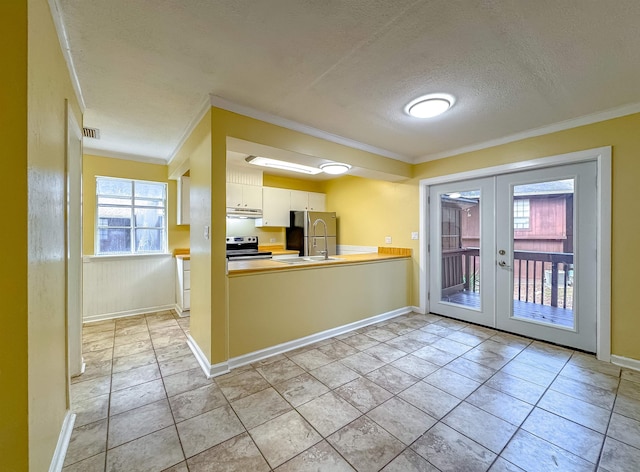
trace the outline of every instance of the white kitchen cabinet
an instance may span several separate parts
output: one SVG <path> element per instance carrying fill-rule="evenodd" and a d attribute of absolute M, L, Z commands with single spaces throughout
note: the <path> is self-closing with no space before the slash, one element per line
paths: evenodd
<path fill-rule="evenodd" d="M 190 225 L 190 177 L 186 176 L 181 176 L 177 182 L 177 225 Z"/>
<path fill-rule="evenodd" d="M 290 194 L 290 190 L 271 187 L 263 187 L 263 217 L 255 220 L 255 227 L 289 227 Z"/>
<path fill-rule="evenodd" d="M 326 195 L 322 193 L 291 190 L 290 201 L 290 210 L 299 211 L 305 210 L 314 211 L 326 211 Z"/>
<path fill-rule="evenodd" d="M 188 316 L 190 311 L 190 259 L 186 259 L 179 256 L 176 260 L 176 305 L 177 311 L 180 316 Z"/>
<path fill-rule="evenodd" d="M 262 194 L 262 187 L 258 186 L 233 183 L 226 182 L 226 203 L 228 208 L 245 209 L 262 209 L 262 203 L 263 199 Z"/>

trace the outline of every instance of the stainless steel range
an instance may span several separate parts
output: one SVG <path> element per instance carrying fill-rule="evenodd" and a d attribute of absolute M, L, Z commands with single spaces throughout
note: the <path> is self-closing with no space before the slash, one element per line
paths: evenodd
<path fill-rule="evenodd" d="M 258 247 L 258 236 L 232 236 L 230 237 L 226 237 L 226 256 L 229 261 L 245 260 L 252 259 L 271 259 L 272 253 L 268 251 L 260 251 Z"/>

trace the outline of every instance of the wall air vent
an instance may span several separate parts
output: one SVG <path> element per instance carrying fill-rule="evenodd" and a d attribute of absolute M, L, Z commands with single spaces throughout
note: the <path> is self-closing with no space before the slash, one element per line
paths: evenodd
<path fill-rule="evenodd" d="M 96 128 L 92 128 L 84 127 L 83 130 L 83 135 L 85 138 L 100 139 L 100 130 Z"/>

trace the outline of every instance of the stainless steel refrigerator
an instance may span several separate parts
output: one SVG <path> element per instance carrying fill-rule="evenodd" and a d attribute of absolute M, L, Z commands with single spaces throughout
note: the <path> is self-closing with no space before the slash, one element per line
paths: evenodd
<path fill-rule="evenodd" d="M 286 235 L 287 249 L 299 251 L 301 256 L 308 256 L 323 255 L 323 251 L 327 250 L 329 255 L 336 255 L 337 238 L 336 223 L 336 212 L 290 211 L 290 226 L 286 231 Z"/>

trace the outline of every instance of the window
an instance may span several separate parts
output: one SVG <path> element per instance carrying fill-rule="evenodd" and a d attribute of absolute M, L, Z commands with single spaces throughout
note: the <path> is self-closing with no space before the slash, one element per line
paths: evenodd
<path fill-rule="evenodd" d="M 515 199 L 513 203 L 514 207 L 514 229 L 529 229 L 530 219 L 530 199 Z"/>
<path fill-rule="evenodd" d="M 167 198 L 167 187 L 165 183 L 103 177 L 96 177 L 96 198 L 97 202 L 96 217 L 96 254 L 100 255 L 119 254 L 131 254 L 162 253 L 166 252 L 167 228 L 166 220 Z"/>

